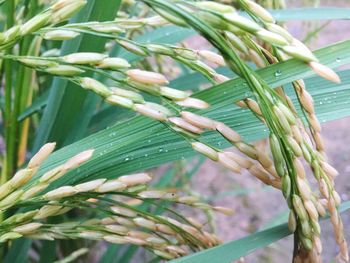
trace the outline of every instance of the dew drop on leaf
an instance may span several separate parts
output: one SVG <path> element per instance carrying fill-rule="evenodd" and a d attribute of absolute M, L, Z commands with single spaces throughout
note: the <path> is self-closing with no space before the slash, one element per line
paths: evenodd
<path fill-rule="evenodd" d="M 275 77 L 280 77 L 282 75 L 282 71 L 278 70 L 274 73 Z"/>

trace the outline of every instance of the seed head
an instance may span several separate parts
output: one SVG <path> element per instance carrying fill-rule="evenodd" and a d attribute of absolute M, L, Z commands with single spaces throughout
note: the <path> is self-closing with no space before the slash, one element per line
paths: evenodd
<path fill-rule="evenodd" d="M 20 198 L 20 200 L 26 200 L 36 195 L 41 192 L 48 187 L 48 184 L 40 184 L 33 186 L 26 190 Z"/>
<path fill-rule="evenodd" d="M 152 221 L 141 217 L 138 217 L 133 219 L 134 223 L 138 226 L 143 227 L 150 230 L 155 231 L 156 229 L 156 223 Z"/>
<path fill-rule="evenodd" d="M 152 179 L 152 178 L 149 174 L 145 173 L 139 173 L 137 174 L 127 175 L 119 177 L 118 180 L 119 181 L 123 183 L 127 184 L 127 186 L 133 186 L 141 184 L 145 184 L 151 181 Z"/>
<path fill-rule="evenodd" d="M 148 54 L 145 50 L 130 42 L 129 41 L 119 40 L 118 42 L 122 47 L 131 52 L 138 55 L 143 56 L 147 56 Z"/>
<path fill-rule="evenodd" d="M 138 196 L 142 198 L 159 199 L 164 197 L 166 193 L 167 192 L 161 191 L 153 190 L 151 191 L 143 191 L 139 193 L 138 192 Z"/>
<path fill-rule="evenodd" d="M 127 188 L 127 184 L 124 183 L 117 180 L 111 180 L 104 183 L 95 190 L 96 192 L 101 193 L 117 191 L 119 191 L 123 190 Z"/>
<path fill-rule="evenodd" d="M 320 123 L 317 118 L 315 114 L 311 114 L 308 116 L 308 120 L 312 129 L 316 132 L 318 133 L 321 132 L 321 127 Z"/>
<path fill-rule="evenodd" d="M 8 195 L 3 199 L 0 202 L 0 208 L 7 208 L 12 206 L 17 203 L 20 199 L 20 198 L 24 192 L 23 188 Z"/>
<path fill-rule="evenodd" d="M 296 157 L 299 157 L 303 155 L 302 150 L 300 146 L 292 136 L 287 136 L 287 140 L 289 145 Z"/>
<path fill-rule="evenodd" d="M 30 169 L 26 168 L 28 169 L 23 169 L 18 171 L 11 179 L 10 182 L 9 180 L 11 186 L 15 189 L 16 189 L 22 186 L 28 182 L 31 179 L 35 172 L 33 169 Z"/>
<path fill-rule="evenodd" d="M 229 216 L 233 215 L 234 211 L 232 209 L 225 207 L 218 206 L 214 206 L 213 209 L 215 211 L 223 214 Z"/>
<path fill-rule="evenodd" d="M 218 155 L 218 162 L 224 166 L 228 169 L 236 173 L 240 173 L 241 171 L 239 164 L 237 163 L 224 152 L 219 152 Z"/>
<path fill-rule="evenodd" d="M 294 233 L 297 227 L 297 223 L 294 212 L 292 211 L 294 210 L 290 210 L 289 214 L 288 223 L 288 227 L 291 232 Z"/>
<path fill-rule="evenodd" d="M 305 49 L 298 46 L 291 45 L 288 45 L 281 47 L 281 50 L 292 57 L 301 60 L 305 62 L 317 61 L 317 58 L 313 55 L 311 51 L 305 50 Z"/>
<path fill-rule="evenodd" d="M 164 75 L 158 73 L 136 69 L 134 69 L 126 71 L 127 76 L 134 81 L 144 84 L 161 85 L 166 85 L 169 83 L 167 79 L 166 79 Z"/>
<path fill-rule="evenodd" d="M 204 131 L 198 127 L 195 126 L 186 121 L 182 118 L 178 117 L 173 117 L 169 118 L 169 121 L 179 127 L 183 129 L 192 133 L 199 134 L 203 133 Z"/>
<path fill-rule="evenodd" d="M 310 200 L 312 195 L 312 193 L 310 187 L 307 182 L 304 178 L 297 177 L 296 182 L 297 180 L 297 183 L 298 189 L 303 200 Z"/>
<path fill-rule="evenodd" d="M 103 239 L 108 242 L 116 244 L 124 244 L 128 243 L 128 242 L 125 237 L 123 237 L 115 235 L 106 235 L 102 237 L 104 238 Z"/>
<path fill-rule="evenodd" d="M 78 12 L 87 2 L 86 0 L 77 0 L 72 2 L 71 0 L 62 0 L 64 1 L 60 1 L 53 6 L 52 5 L 52 9 L 56 12 L 54 12 L 51 18 L 51 22 L 55 24 L 64 21 L 68 19 Z"/>
<path fill-rule="evenodd" d="M 74 53 L 67 55 L 62 58 L 64 62 L 66 62 L 72 64 L 79 64 L 84 65 L 86 64 L 91 65 L 95 65 L 100 63 L 108 56 L 100 53 L 90 52 L 80 52 L 78 53 Z"/>
<path fill-rule="evenodd" d="M 217 151 L 210 147 L 205 144 L 204 144 L 200 142 L 195 142 L 191 143 L 193 149 L 198 152 L 202 154 L 215 161 L 219 160 L 218 159 L 218 155 Z"/>
<path fill-rule="evenodd" d="M 45 12 L 35 16 L 28 21 L 20 27 L 21 33 L 22 35 L 26 35 L 32 33 L 36 31 L 47 24 L 49 21 L 52 15 L 50 12 Z"/>
<path fill-rule="evenodd" d="M 302 105 L 307 112 L 311 114 L 314 114 L 314 102 L 312 97 L 309 92 L 308 92 L 304 89 L 299 92 L 299 98 Z"/>
<path fill-rule="evenodd" d="M 282 129 L 288 134 L 291 134 L 291 127 L 289 122 L 285 114 L 281 111 L 279 107 L 275 106 L 273 108 L 273 112 L 274 112 Z"/>
<path fill-rule="evenodd" d="M 131 217 L 132 218 L 137 216 L 138 214 L 138 213 L 130 209 L 118 206 L 112 206 L 111 209 L 113 212 L 114 213 L 119 214 L 123 216 Z"/>
<path fill-rule="evenodd" d="M 270 23 L 274 23 L 275 21 L 271 14 L 264 8 L 258 4 L 252 1 L 248 0 L 246 0 L 245 3 L 248 7 L 251 12 L 252 12 L 260 18 L 265 22 Z"/>
<path fill-rule="evenodd" d="M 289 44 L 288 40 L 287 40 L 282 36 L 276 33 L 274 33 L 264 29 L 263 29 L 256 32 L 257 37 L 258 37 L 263 40 L 274 45 L 280 46 L 284 46 Z"/>
<path fill-rule="evenodd" d="M 85 72 L 84 70 L 79 69 L 79 68 L 67 65 L 60 65 L 56 66 L 50 67 L 44 70 L 46 72 L 53 75 L 64 76 L 74 76 L 79 75 Z"/>
<path fill-rule="evenodd" d="M 293 37 L 289 32 L 282 27 L 277 24 L 272 23 L 268 23 L 267 25 L 266 23 L 266 28 L 270 31 L 278 34 L 284 37 L 288 42 L 292 43 L 294 38 Z"/>
<path fill-rule="evenodd" d="M 223 16 L 226 21 L 233 24 L 235 26 L 251 33 L 254 33 L 258 31 L 262 30 L 262 29 L 258 24 L 251 20 L 247 18 L 241 16 L 235 13 L 227 13 L 229 14 L 224 14 Z"/>
<path fill-rule="evenodd" d="M 229 5 L 227 5 L 211 1 L 201 1 L 199 2 L 195 2 L 196 6 L 213 11 L 220 13 L 233 13 L 236 11 L 235 8 Z"/>
<path fill-rule="evenodd" d="M 132 109 L 134 105 L 134 101 L 133 103 L 132 99 L 123 97 L 118 95 L 110 95 L 104 100 L 108 103 L 112 105 L 115 105 L 127 108 Z"/>
<path fill-rule="evenodd" d="M 40 209 L 37 214 L 34 218 L 35 219 L 43 219 L 52 216 L 57 215 L 61 210 L 63 207 L 58 205 L 48 204 L 50 205 L 46 205 L 41 208 Z"/>
<path fill-rule="evenodd" d="M 42 223 L 38 223 L 34 222 L 36 223 L 30 223 L 13 228 L 12 231 L 23 235 L 27 234 L 32 233 L 36 230 L 40 228 L 43 224 Z"/>
<path fill-rule="evenodd" d="M 120 88 L 112 87 L 110 88 L 113 93 L 113 95 L 115 95 L 130 99 L 131 100 L 134 102 L 144 103 L 144 99 L 142 95 L 138 93 L 133 91 Z"/>
<path fill-rule="evenodd" d="M 31 159 L 28 164 L 28 168 L 36 168 L 40 166 L 49 156 L 53 151 L 56 145 L 56 143 L 48 143 L 46 144 L 40 148 L 40 149 Z"/>
<path fill-rule="evenodd" d="M 70 170 L 74 169 L 78 167 L 89 160 L 92 156 L 95 150 L 91 149 L 82 152 L 74 156 L 65 163 L 63 167 L 65 171 L 66 170 Z"/>
<path fill-rule="evenodd" d="M 293 206 L 297 214 L 302 221 L 308 220 L 308 216 L 303 204 L 303 203 L 300 197 L 294 194 L 292 198 Z"/>
<path fill-rule="evenodd" d="M 224 137 L 228 140 L 233 143 L 236 143 L 241 141 L 241 138 L 239 134 L 229 127 L 223 123 L 221 122 L 217 122 L 215 123 L 216 129 L 223 137 Z"/>
<path fill-rule="evenodd" d="M 129 229 L 127 227 L 119 225 L 106 225 L 105 227 L 108 232 L 114 233 L 120 235 L 126 235 L 129 231 Z"/>
<path fill-rule="evenodd" d="M 303 202 L 305 203 L 304 204 L 305 208 L 309 215 L 312 220 L 316 220 L 317 222 L 319 215 L 316 208 L 314 204 L 311 200 L 307 200 Z"/>
<path fill-rule="evenodd" d="M 192 113 L 193 112 L 182 111 L 181 114 L 182 118 L 186 121 L 199 128 L 213 130 L 215 130 L 216 123 L 211 119 Z"/>
<path fill-rule="evenodd" d="M 328 163 L 323 161 L 321 163 L 322 170 L 323 169 L 327 175 L 331 178 L 334 178 L 339 175 L 339 172 L 332 166 Z"/>
<path fill-rule="evenodd" d="M 125 69 L 129 68 L 131 66 L 126 59 L 118 58 L 115 57 L 111 58 L 107 57 L 109 58 L 104 58 L 98 65 L 99 68 L 106 69 L 116 70 Z"/>
<path fill-rule="evenodd" d="M 0 236 L 0 243 L 7 242 L 5 241 L 16 239 L 21 237 L 24 236 L 20 234 L 15 232 L 9 232 L 7 233 L 6 233 Z"/>
<path fill-rule="evenodd" d="M 142 104 L 135 104 L 134 106 L 134 110 L 143 115 L 150 118 L 161 121 L 166 121 L 167 119 L 166 115 L 162 112 L 153 108 L 148 105 Z"/>
<path fill-rule="evenodd" d="M 341 81 L 339 76 L 333 70 L 326 66 L 317 62 L 309 62 L 309 64 L 308 65 L 313 69 L 315 73 L 324 78 L 331 81 L 339 84 Z"/>
<path fill-rule="evenodd" d="M 177 100 L 183 100 L 189 97 L 189 94 L 186 92 L 179 90 L 162 86 L 164 87 L 160 87 L 160 93 L 161 95 L 170 99 Z"/>
<path fill-rule="evenodd" d="M 206 109 L 210 107 L 210 105 L 206 102 L 202 100 L 196 98 L 192 98 L 190 97 L 180 101 L 175 102 L 182 107 L 186 107 L 198 109 Z"/>
<path fill-rule="evenodd" d="M 66 197 L 75 195 L 77 193 L 76 189 L 72 186 L 62 186 L 47 193 L 43 195 L 43 198 L 47 200 L 55 200 L 60 199 Z"/>
<path fill-rule="evenodd" d="M 253 162 L 233 152 L 227 152 L 226 150 L 225 155 L 230 158 L 242 167 L 246 169 L 249 169 L 253 164 Z"/>
<path fill-rule="evenodd" d="M 47 40 L 55 40 L 60 41 L 69 40 L 74 38 L 81 34 L 80 33 L 69 30 L 66 30 L 57 29 L 49 31 L 48 31 L 43 34 L 42 35 L 43 38 Z"/>
<path fill-rule="evenodd" d="M 83 183 L 79 184 L 75 186 L 74 187 L 78 193 L 83 192 L 88 192 L 93 191 L 97 188 L 101 186 L 107 179 L 95 179 L 97 180 L 90 181 Z"/>
<path fill-rule="evenodd" d="M 235 144 L 235 145 L 239 151 L 248 156 L 251 158 L 256 160 L 258 157 L 258 153 L 256 149 L 252 146 L 243 142 L 239 142 Z"/>
<path fill-rule="evenodd" d="M 82 87 L 82 88 L 90 90 L 94 92 L 103 97 L 107 97 L 113 94 L 112 93 L 102 82 L 101 84 L 101 82 L 89 77 L 84 77 L 80 79 L 80 84 Z"/>
<path fill-rule="evenodd" d="M 102 33 L 112 34 L 119 33 L 124 33 L 125 31 L 125 30 L 121 28 L 114 24 L 93 24 L 95 25 L 91 25 L 88 27 L 94 31 Z"/>
<path fill-rule="evenodd" d="M 225 76 L 226 75 L 219 74 L 215 74 L 214 73 L 213 78 L 216 82 L 220 84 L 226 82 L 230 80 L 231 79 Z"/>
<path fill-rule="evenodd" d="M 248 98 L 246 99 L 245 100 L 245 101 L 249 108 L 255 113 L 259 115 L 262 115 L 262 113 L 259 105 L 255 100 Z"/>
<path fill-rule="evenodd" d="M 198 50 L 198 55 L 202 58 L 219 66 L 225 66 L 226 64 L 224 58 L 220 55 L 214 52 L 207 50 L 200 50 L 199 52 Z"/>

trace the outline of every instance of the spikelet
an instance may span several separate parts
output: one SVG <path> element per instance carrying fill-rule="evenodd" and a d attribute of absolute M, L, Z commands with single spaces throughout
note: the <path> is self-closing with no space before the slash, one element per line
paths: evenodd
<path fill-rule="evenodd" d="M 200 50 L 199 52 L 198 50 L 198 55 L 204 59 L 215 64 L 219 66 L 225 66 L 226 64 L 224 58 L 216 53 L 208 50 Z"/>
<path fill-rule="evenodd" d="M 185 120 L 181 118 L 177 117 L 173 117 L 169 118 L 169 121 L 179 127 L 183 129 L 192 133 L 199 134 L 203 133 L 204 131 L 202 129 L 191 124 Z"/>
<path fill-rule="evenodd" d="M 162 121 L 166 121 L 167 119 L 167 118 L 166 114 L 147 105 L 143 104 L 134 104 L 134 110 L 147 117 L 149 117 L 156 120 Z"/>
<path fill-rule="evenodd" d="M 182 111 L 181 114 L 182 118 L 193 125 L 199 128 L 204 129 L 215 130 L 216 123 L 212 120 L 206 117 L 201 116 L 190 112 L 184 111 Z"/>
<path fill-rule="evenodd" d="M 309 62 L 309 64 L 308 64 L 314 71 L 316 73 L 320 76 L 326 79 L 336 83 L 341 83 L 341 81 L 338 75 L 331 69 L 324 65 L 317 62 Z"/>
<path fill-rule="evenodd" d="M 241 171 L 240 166 L 231 158 L 230 158 L 228 154 L 224 152 L 219 152 L 218 155 L 218 162 L 224 166 L 228 169 L 236 173 L 240 173 Z"/>
<path fill-rule="evenodd" d="M 166 79 L 164 75 L 158 73 L 136 69 L 134 69 L 126 71 L 127 76 L 134 81 L 144 84 L 161 85 L 166 85 L 169 83 L 167 79 Z"/>
<path fill-rule="evenodd" d="M 203 143 L 199 142 L 195 142 L 191 143 L 193 149 L 198 152 L 202 154 L 215 161 L 219 160 L 218 159 L 218 155 L 217 151 L 216 151 L 212 148 Z"/>
<path fill-rule="evenodd" d="M 56 30 L 51 30 L 46 32 L 43 34 L 42 35 L 43 38 L 47 40 L 56 40 L 60 41 L 73 39 L 79 35 L 81 35 L 77 32 L 75 32 L 70 30 L 66 30 L 54 29 Z"/>
<path fill-rule="evenodd" d="M 221 122 L 216 122 L 215 125 L 216 130 L 224 137 L 229 141 L 233 143 L 237 143 L 237 142 L 241 141 L 241 138 L 239 134 L 223 123 Z"/>
<path fill-rule="evenodd" d="M 196 98 L 192 98 L 190 97 L 183 100 L 179 101 L 178 101 L 175 103 L 183 107 L 186 107 L 198 109 L 206 109 L 210 107 L 210 105 L 206 102 L 202 100 Z"/>
<path fill-rule="evenodd" d="M 66 162 L 63 166 L 64 169 L 66 170 L 70 170 L 74 169 L 78 167 L 89 160 L 90 160 L 93 155 L 94 151 L 93 149 L 89 149 L 89 150 L 84 151 L 74 156 Z"/>
<path fill-rule="evenodd" d="M 82 65 L 86 64 L 91 65 L 95 65 L 100 63 L 108 56 L 100 53 L 88 52 L 80 52 L 78 53 L 74 53 L 67 55 L 62 58 L 64 62 L 66 62 L 72 64 L 82 64 Z"/>
<path fill-rule="evenodd" d="M 36 168 L 40 166 L 49 156 L 54 150 L 56 145 L 56 143 L 48 143 L 46 144 L 40 148 L 40 149 L 31 159 L 28 164 L 28 168 Z"/>

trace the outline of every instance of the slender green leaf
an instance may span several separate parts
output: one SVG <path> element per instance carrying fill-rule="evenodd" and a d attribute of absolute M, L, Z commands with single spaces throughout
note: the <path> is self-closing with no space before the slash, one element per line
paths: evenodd
<path fill-rule="evenodd" d="M 94 178 L 103 177 L 111 178 L 119 175 L 153 167 L 167 162 L 193 156 L 194 152 L 180 137 L 166 129 L 163 125 L 149 119 L 137 117 L 90 136 L 53 154 L 45 164 L 39 173 L 39 175 L 78 152 L 88 148 L 95 148 L 96 152 L 92 160 L 76 171 L 73 171 L 59 181 L 58 184 L 65 184 Z M 200 98 L 206 100 L 215 106 L 201 113 L 219 121 L 223 121 L 242 134 L 246 141 L 250 141 L 262 138 L 268 134 L 264 128 L 249 111 L 242 110 L 234 106 L 233 102 L 250 95 L 242 80 L 238 78 L 231 81 L 196 94 Z M 306 81 L 308 89 L 314 96 L 318 115 L 322 121 L 335 119 L 350 115 L 349 98 L 350 92 L 348 88 L 349 82 L 349 72 L 345 71 L 340 74 L 344 81 L 339 86 L 319 78 L 313 78 Z M 272 87 L 282 85 L 294 79 L 298 79 L 312 74 L 309 68 L 299 64 L 292 60 L 258 71 Z M 348 63 L 350 53 L 340 51 L 349 48 L 349 42 L 345 42 L 316 52 L 323 63 L 334 65 L 334 63 L 343 64 Z M 216 145 L 220 148 L 228 146 L 227 142 L 215 133 L 207 132 L 203 136 L 204 140 Z M 279 67 L 283 69 L 282 75 L 277 77 L 274 74 Z M 287 88 L 291 97 L 295 99 L 294 92 Z M 340 62 L 335 61 L 336 56 L 341 56 Z M 329 59 L 329 50 L 334 57 Z M 304 70 L 298 70 L 302 66 Z"/>
<path fill-rule="evenodd" d="M 300 21 L 300 20 L 304 21 L 309 20 L 346 20 L 350 19 L 350 8 L 336 8 L 328 7 L 326 8 L 297 8 L 293 9 L 275 10 L 271 10 L 272 14 L 277 21 L 285 21 L 296 20 Z"/>
<path fill-rule="evenodd" d="M 91 107 L 97 100 L 94 95 L 90 94 L 84 90 L 71 83 L 59 78 L 55 78 L 52 85 L 47 106 L 43 115 L 35 142 L 34 147 L 34 152 L 45 142 L 55 140 L 60 146 L 67 142 L 68 134 L 73 139 L 81 137 L 81 129 L 74 129 L 74 127 L 81 127 L 88 124 L 81 123 L 85 116 L 86 112 L 86 107 Z M 84 8 L 74 20 L 74 22 L 93 21 L 101 21 L 110 20 L 114 18 L 120 4 L 120 0 L 113 1 L 105 0 L 90 0 Z M 84 35 L 73 40 L 65 41 L 61 50 L 62 55 L 75 52 L 91 51 L 99 52 L 103 51 L 106 39 L 96 37 L 89 35 Z"/>
<path fill-rule="evenodd" d="M 20 263 L 24 263 L 29 262 L 27 255 L 27 253 L 32 243 L 33 242 L 29 239 L 26 239 L 22 238 L 13 242 L 11 248 L 7 254 L 4 260 L 5 263 L 15 263 L 13 262 Z"/>

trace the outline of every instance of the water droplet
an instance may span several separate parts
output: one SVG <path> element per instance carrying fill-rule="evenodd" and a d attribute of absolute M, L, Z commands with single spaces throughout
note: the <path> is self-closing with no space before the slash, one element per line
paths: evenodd
<path fill-rule="evenodd" d="M 130 159 L 131 158 L 127 157 L 123 160 L 125 161 L 129 161 Z"/>
<path fill-rule="evenodd" d="M 280 77 L 282 75 L 282 71 L 280 70 L 278 70 L 274 73 L 275 77 Z"/>
<path fill-rule="evenodd" d="M 116 132 L 113 132 L 108 135 L 111 137 L 112 137 L 116 135 Z"/>
<path fill-rule="evenodd" d="M 339 62 L 337 63 L 341 62 L 341 60 L 338 56 L 338 58 L 336 58 L 336 62 Z"/>

